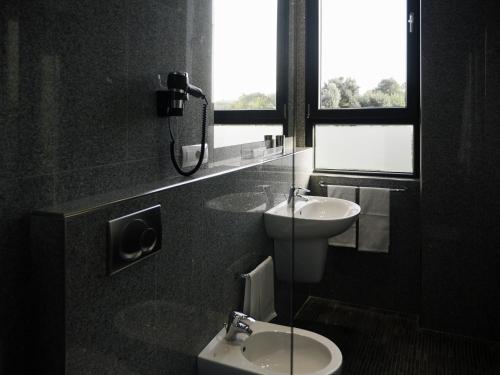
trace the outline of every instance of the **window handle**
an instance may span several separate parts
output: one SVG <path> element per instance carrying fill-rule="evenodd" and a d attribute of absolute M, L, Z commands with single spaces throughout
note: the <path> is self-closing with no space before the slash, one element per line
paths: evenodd
<path fill-rule="evenodd" d="M 413 33 L 414 28 L 415 18 L 414 12 L 410 12 L 409 14 L 408 21 L 407 21 L 409 25 L 409 33 Z"/>
<path fill-rule="evenodd" d="M 307 109 L 306 118 L 310 118 L 310 104 L 307 104 Z"/>

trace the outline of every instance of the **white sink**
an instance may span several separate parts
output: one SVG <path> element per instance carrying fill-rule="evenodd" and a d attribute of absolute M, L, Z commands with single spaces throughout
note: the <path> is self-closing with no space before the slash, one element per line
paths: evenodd
<path fill-rule="evenodd" d="M 295 239 L 324 237 L 327 238 L 340 234 L 350 227 L 358 217 L 360 212 L 360 206 L 355 203 L 341 199 L 327 197 L 313 196 L 309 196 L 309 201 L 296 200 L 294 209 L 288 207 L 286 201 L 265 212 L 265 223 L 267 232 L 269 236 L 275 239 L 290 239 L 292 234 L 291 229 L 292 218 L 294 218 L 294 232 L 293 234 Z"/>
<path fill-rule="evenodd" d="M 254 333 L 250 336 L 239 334 L 236 340 L 229 342 L 224 339 L 225 329 L 221 330 L 217 335 L 203 350 L 198 357 L 198 374 L 203 375 L 234 375 L 245 374 L 290 375 L 291 345 L 291 327 L 256 321 L 251 327 Z M 293 374 L 321 375 L 338 374 L 342 363 L 342 355 L 339 349 L 333 342 L 322 336 L 302 329 L 294 328 L 293 357 Z"/>
<path fill-rule="evenodd" d="M 275 240 L 275 254 L 276 272 L 278 279 L 285 281 L 292 281 L 310 283 L 318 282 L 322 279 L 328 247 L 328 238 L 343 233 L 357 220 L 361 209 L 357 204 L 346 200 L 328 197 L 308 196 L 309 201 L 296 200 L 293 208 L 288 207 L 286 201 L 265 212 L 265 226 L 268 235 Z M 291 265 L 294 259 L 293 274 Z M 292 248 L 295 254 L 292 258 Z"/>

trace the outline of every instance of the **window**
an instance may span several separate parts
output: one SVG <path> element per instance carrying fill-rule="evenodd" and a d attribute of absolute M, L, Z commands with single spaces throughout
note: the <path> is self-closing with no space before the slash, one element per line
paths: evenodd
<path fill-rule="evenodd" d="M 256 125 L 248 124 L 239 124 L 237 125 L 223 125 L 214 127 L 214 148 L 224 147 L 256 142 L 263 141 L 265 135 L 272 135 L 274 136 L 283 134 L 283 129 L 282 125 L 276 125 L 260 124 Z"/>
<path fill-rule="evenodd" d="M 306 143 L 315 146 L 315 170 L 352 173 L 418 176 L 419 124 L 419 53 L 418 0 L 312 0 L 307 3 L 307 100 Z"/>
<path fill-rule="evenodd" d="M 233 140 L 227 139 L 227 135 L 234 134 L 236 126 L 243 126 L 238 135 L 239 143 L 254 142 L 258 134 L 262 141 L 265 134 L 282 134 L 286 119 L 288 59 L 288 2 L 284 0 L 213 0 L 213 93 L 215 129 L 215 148 L 222 145 L 235 144 Z M 273 125 L 270 133 L 265 133 Z M 274 128 L 280 126 L 281 132 Z M 262 125 L 262 130 L 255 128 Z"/>
<path fill-rule="evenodd" d="M 347 125 L 343 124 L 329 125 L 320 124 L 315 126 L 316 136 L 316 168 L 353 171 L 370 171 L 398 173 L 411 173 L 413 169 L 413 125 Z"/>

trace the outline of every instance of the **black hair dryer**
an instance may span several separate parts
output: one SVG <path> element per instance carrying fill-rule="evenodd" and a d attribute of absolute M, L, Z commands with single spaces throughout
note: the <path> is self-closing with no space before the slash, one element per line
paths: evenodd
<path fill-rule="evenodd" d="M 189 176 L 198 171 L 202 164 L 205 152 L 207 113 L 208 102 L 202 90 L 194 85 L 190 84 L 188 73 L 184 72 L 172 72 L 168 74 L 166 87 L 164 86 L 160 75 L 159 78 L 161 89 L 156 92 L 157 102 L 157 111 L 159 117 L 167 117 L 169 122 L 170 142 L 170 153 L 172 162 L 177 172 L 184 176 Z M 170 116 L 182 116 L 185 103 L 189 99 L 189 95 L 204 100 L 203 108 L 201 129 L 202 133 L 201 140 L 201 148 L 199 154 L 199 160 L 192 170 L 186 171 L 181 169 L 177 162 L 175 154 L 175 140 L 171 129 Z"/>
<path fill-rule="evenodd" d="M 189 100 L 189 95 L 192 95 L 193 97 L 205 99 L 205 96 L 200 88 L 190 84 L 188 73 L 184 72 L 172 72 L 168 74 L 166 88 L 163 83 L 160 75 L 159 77 L 160 85 L 162 89 L 157 91 L 157 100 L 158 116 L 162 117 L 175 116 L 182 116 L 183 114 L 184 105 L 185 101 Z"/>

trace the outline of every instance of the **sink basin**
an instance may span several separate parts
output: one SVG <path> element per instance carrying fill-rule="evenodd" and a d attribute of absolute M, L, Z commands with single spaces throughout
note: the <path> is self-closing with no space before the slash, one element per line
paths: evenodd
<path fill-rule="evenodd" d="M 309 201 L 296 200 L 293 208 L 289 208 L 286 201 L 265 212 L 264 217 L 267 234 L 274 239 L 275 251 L 276 275 L 281 281 L 292 281 L 308 283 L 315 283 L 322 280 L 328 247 L 328 238 L 341 234 L 349 228 L 358 218 L 361 208 L 355 203 L 346 200 L 328 197 L 308 196 Z M 294 265 L 292 271 L 292 260 Z"/>
<path fill-rule="evenodd" d="M 290 343 L 291 334 L 287 332 L 267 331 L 254 334 L 243 343 L 242 350 L 244 357 L 257 366 L 279 372 L 289 372 L 290 364 Z M 326 368 L 332 360 L 332 354 L 326 345 L 318 340 L 310 337 L 295 333 L 294 336 L 294 343 L 293 374 L 305 374 L 316 373 Z"/>
<path fill-rule="evenodd" d="M 229 342 L 224 339 L 225 329 L 221 330 L 217 335 L 203 350 L 198 357 L 198 371 L 200 375 L 250 374 L 281 375 L 290 375 L 291 343 L 291 327 L 256 321 L 252 326 L 253 333 L 250 337 L 240 333 L 235 341 Z M 293 339 L 293 374 L 320 375 L 339 374 L 342 361 L 342 354 L 336 345 L 325 337 L 302 329 L 294 328 Z"/>
<path fill-rule="evenodd" d="M 360 211 L 360 206 L 355 203 L 341 199 L 327 197 L 311 196 L 308 201 L 296 201 L 294 209 L 287 207 L 287 202 L 284 202 L 265 212 L 265 223 L 267 232 L 269 236 L 275 239 L 282 239 L 289 240 L 292 234 L 291 230 L 292 217 L 294 220 L 294 239 L 326 237 L 327 238 L 340 234 L 349 228 L 355 221 L 359 215 Z"/>

